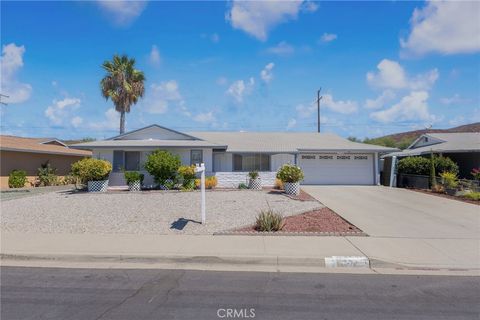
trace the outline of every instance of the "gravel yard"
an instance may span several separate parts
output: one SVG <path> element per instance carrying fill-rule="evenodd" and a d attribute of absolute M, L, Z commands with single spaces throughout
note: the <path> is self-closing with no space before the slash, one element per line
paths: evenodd
<path fill-rule="evenodd" d="M 24 198 L 1 201 L 1 231 L 33 233 L 83 233 L 106 234 L 118 233 L 129 234 L 169 234 L 174 233 L 185 234 L 210 234 L 252 224 L 261 209 L 271 208 L 287 217 L 324 206 L 320 202 L 293 200 L 283 195 L 264 191 L 233 190 L 206 192 L 207 222 L 206 226 L 200 225 L 200 192 L 124 192 L 97 194 L 81 192 L 77 193 L 63 192 L 53 192 Z"/>

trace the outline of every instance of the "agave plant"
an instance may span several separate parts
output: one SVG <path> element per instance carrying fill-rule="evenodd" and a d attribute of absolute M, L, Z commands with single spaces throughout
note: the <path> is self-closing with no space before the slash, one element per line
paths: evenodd
<path fill-rule="evenodd" d="M 270 209 L 266 210 L 264 210 L 260 211 L 260 213 L 257 218 L 255 227 L 257 231 L 270 232 L 274 231 L 278 231 L 282 229 L 284 225 L 283 217 L 279 214 Z"/>

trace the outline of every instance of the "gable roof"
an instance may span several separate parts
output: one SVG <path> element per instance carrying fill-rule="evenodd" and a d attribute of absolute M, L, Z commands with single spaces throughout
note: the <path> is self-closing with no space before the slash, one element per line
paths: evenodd
<path fill-rule="evenodd" d="M 301 132 L 188 132 L 190 134 L 206 140 L 229 146 L 226 151 L 231 152 L 254 152 L 279 153 L 283 152 L 288 153 L 325 151 L 340 152 L 350 151 L 367 152 L 391 152 L 399 149 L 354 142 L 331 133 Z"/>
<path fill-rule="evenodd" d="M 252 152 L 275 153 L 288 153 L 328 151 L 335 152 L 387 152 L 398 151 L 398 149 L 349 141 L 334 134 L 327 133 L 305 132 L 190 132 L 184 133 L 173 130 L 157 125 L 152 125 L 101 141 L 94 141 L 72 145 L 76 148 L 84 149 L 109 148 L 179 147 L 194 148 L 209 148 L 225 150 L 231 152 L 247 153 Z M 128 135 L 137 133 L 155 127 L 163 130 L 167 130 L 176 134 L 179 134 L 191 138 L 183 140 L 175 139 L 138 139 L 138 135 L 133 139 L 127 139 Z"/>
<path fill-rule="evenodd" d="M 199 140 L 198 138 L 179 131 L 174 130 L 157 124 L 153 124 L 148 126 L 130 131 L 110 138 L 105 139 L 108 140 L 116 140 L 127 137 L 132 134 L 141 132 L 151 128 L 156 128 L 174 133 L 185 137 L 186 138 L 194 140 Z"/>
<path fill-rule="evenodd" d="M 89 151 L 73 149 L 67 146 L 63 146 L 58 144 L 52 144 L 48 142 L 56 141 L 64 144 L 57 139 L 47 138 L 27 138 L 14 136 L 4 135 L 0 135 L 0 150 L 5 151 L 30 152 L 35 153 L 58 154 L 62 155 L 83 156 L 91 156 L 91 152 Z"/>
<path fill-rule="evenodd" d="M 424 134 L 413 143 L 406 149 L 400 152 L 391 153 L 385 156 L 413 156 L 417 155 L 428 154 L 431 152 L 440 153 L 473 152 L 480 152 L 480 132 L 468 133 L 434 133 Z M 418 141 L 425 137 L 433 138 L 436 141 L 432 144 L 419 147 L 415 147 Z"/>

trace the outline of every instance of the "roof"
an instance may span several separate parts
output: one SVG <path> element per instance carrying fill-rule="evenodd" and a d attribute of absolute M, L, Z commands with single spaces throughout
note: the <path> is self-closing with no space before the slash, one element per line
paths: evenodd
<path fill-rule="evenodd" d="M 229 152 L 238 152 L 247 153 L 252 152 L 275 153 L 290 153 L 324 151 L 341 152 L 387 152 L 398 151 L 398 149 L 353 142 L 330 133 L 314 133 L 274 132 L 190 132 L 184 133 L 176 131 L 157 125 L 153 125 L 128 132 L 122 135 L 100 141 L 96 141 L 74 144 L 75 148 L 87 149 L 104 148 L 121 148 L 168 147 L 203 148 L 223 149 Z M 168 138 L 170 132 L 176 133 Z M 131 139 L 127 138 L 131 134 Z"/>
<path fill-rule="evenodd" d="M 157 139 L 135 140 L 111 140 L 107 139 L 107 140 L 94 141 L 76 144 L 72 145 L 76 148 L 83 149 L 108 148 L 132 148 L 155 147 L 181 147 L 204 148 L 221 148 L 225 149 L 227 147 L 225 145 L 221 145 L 207 141 L 201 140 L 163 140 Z"/>
<path fill-rule="evenodd" d="M 354 142 L 340 137 L 334 134 L 328 133 L 284 132 L 189 132 L 189 134 L 205 140 L 211 141 L 228 146 L 227 152 L 255 152 L 278 153 L 291 153 L 315 151 L 357 151 L 364 152 L 368 151 L 375 152 L 391 152 L 399 149 Z"/>
<path fill-rule="evenodd" d="M 48 143 L 54 141 L 58 142 L 61 144 L 63 143 L 59 140 L 54 138 L 27 138 L 14 136 L 4 135 L 0 135 L 0 150 L 5 151 L 9 151 L 28 152 L 37 153 L 56 154 L 78 156 L 91 156 L 91 152 L 89 151 L 75 149 L 64 146 L 58 144 L 54 144 Z"/>
<path fill-rule="evenodd" d="M 396 152 L 386 155 L 386 157 L 395 156 L 413 156 L 417 155 L 428 154 L 431 152 L 437 153 L 476 152 L 480 152 L 480 132 L 470 133 L 431 133 L 423 135 L 418 139 L 408 148 L 400 152 Z M 439 141 L 432 144 L 419 147 L 415 147 L 416 143 L 422 139 L 422 137 L 429 137 Z"/>

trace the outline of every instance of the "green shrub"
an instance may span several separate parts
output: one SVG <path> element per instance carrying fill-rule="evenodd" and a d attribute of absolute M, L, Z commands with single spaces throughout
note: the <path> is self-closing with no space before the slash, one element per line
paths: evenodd
<path fill-rule="evenodd" d="M 423 175 L 428 175 L 432 172 L 431 163 L 431 159 L 424 157 L 417 156 L 413 157 L 408 157 L 398 160 L 398 173 L 408 174 Z M 434 166 L 434 170 L 437 174 L 437 176 L 442 172 L 451 172 L 457 174 L 458 172 L 458 165 L 448 157 L 433 156 Z"/>
<path fill-rule="evenodd" d="M 180 175 L 182 182 L 182 190 L 187 191 L 195 189 L 195 165 L 190 165 L 192 166 L 180 166 L 178 169 L 178 174 Z"/>
<path fill-rule="evenodd" d="M 238 189 L 248 189 L 248 187 L 245 183 L 241 183 L 238 185 Z"/>
<path fill-rule="evenodd" d="M 462 196 L 463 198 L 476 201 L 480 201 L 480 192 L 471 192 L 469 193 L 468 193 Z"/>
<path fill-rule="evenodd" d="M 276 175 L 276 178 L 280 179 L 283 182 L 294 183 L 303 180 L 304 176 L 304 174 L 300 167 L 294 165 L 288 164 L 284 164 L 279 170 Z"/>
<path fill-rule="evenodd" d="M 250 178 L 250 179 L 254 180 L 258 178 L 259 176 L 259 175 L 258 171 L 252 171 L 248 174 Z"/>
<path fill-rule="evenodd" d="M 262 210 L 259 215 L 258 215 L 256 220 L 255 229 L 258 231 L 264 231 L 269 232 L 274 231 L 278 231 L 282 229 L 284 224 L 283 221 L 283 217 L 279 214 L 274 212 L 274 211 L 270 209 L 268 210 Z"/>
<path fill-rule="evenodd" d="M 442 179 L 442 183 L 445 187 L 446 188 L 454 189 L 455 188 L 458 186 L 458 181 L 457 174 L 452 172 L 442 172 L 440 175 Z"/>
<path fill-rule="evenodd" d="M 83 183 L 90 181 L 99 181 L 107 179 L 112 169 L 111 163 L 105 160 L 90 158 L 85 158 L 72 164 L 72 174 L 78 178 Z"/>
<path fill-rule="evenodd" d="M 142 174 L 136 171 L 125 171 L 124 174 L 125 179 L 127 183 L 127 184 L 131 184 L 137 181 L 140 181 L 140 184 L 142 184 L 144 179 L 144 174 Z"/>
<path fill-rule="evenodd" d="M 472 177 L 473 175 L 474 180 L 480 180 L 480 168 L 474 168 L 471 172 Z"/>
<path fill-rule="evenodd" d="M 22 170 L 14 170 L 10 173 L 9 177 L 8 184 L 10 188 L 20 188 L 24 187 L 26 182 L 27 182 L 26 171 Z"/>
<path fill-rule="evenodd" d="M 162 184 L 168 179 L 175 179 L 178 170 L 181 164 L 180 157 L 169 152 L 160 150 L 156 150 L 149 154 L 145 163 L 144 168 L 149 174 L 153 176 L 155 182 Z"/>
<path fill-rule="evenodd" d="M 62 183 L 65 185 L 73 184 L 77 184 L 77 180 L 79 179 L 72 174 L 70 174 L 63 177 Z"/>
<path fill-rule="evenodd" d="M 56 174 L 56 168 L 51 167 L 49 161 L 47 161 L 38 168 L 38 178 L 41 185 L 46 186 L 52 186 L 57 185 L 59 184 L 59 180 L 57 175 Z"/>

